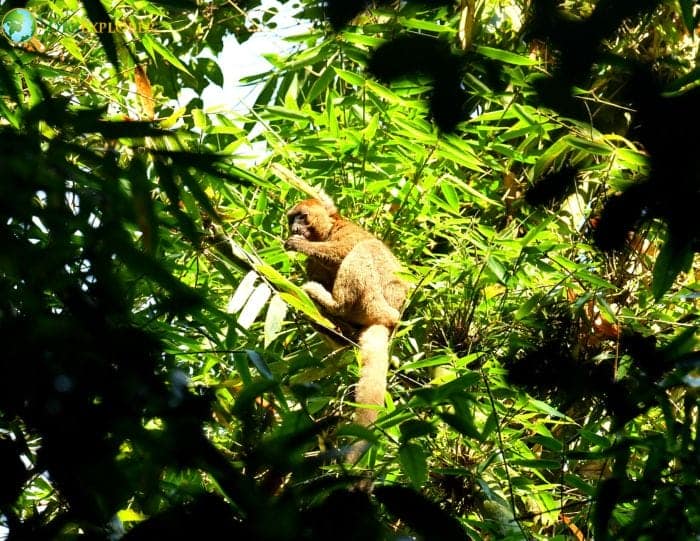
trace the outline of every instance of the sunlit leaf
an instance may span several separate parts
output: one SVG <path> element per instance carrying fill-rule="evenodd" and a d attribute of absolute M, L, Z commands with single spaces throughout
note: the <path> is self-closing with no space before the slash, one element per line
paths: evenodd
<path fill-rule="evenodd" d="M 491 47 L 478 45 L 474 48 L 478 53 L 486 57 L 509 64 L 525 66 L 531 66 L 537 64 L 537 61 L 527 56 L 515 54 L 509 51 L 499 49 Z"/>
<path fill-rule="evenodd" d="M 281 298 L 279 294 L 275 294 L 270 301 L 270 303 L 266 315 L 264 326 L 264 331 L 265 347 L 268 347 L 277 336 L 281 329 L 287 313 L 288 304 Z"/>
<path fill-rule="evenodd" d="M 157 62 L 159 57 L 160 57 L 168 62 L 184 73 L 190 75 L 190 73 L 185 65 L 167 48 L 160 44 L 160 42 L 148 34 L 143 34 L 142 39 L 143 45 L 149 53 L 152 59 Z"/>
<path fill-rule="evenodd" d="M 366 80 L 362 76 L 352 72 L 337 68 L 335 68 L 335 72 L 340 78 L 349 83 L 356 86 L 363 86 Z"/>

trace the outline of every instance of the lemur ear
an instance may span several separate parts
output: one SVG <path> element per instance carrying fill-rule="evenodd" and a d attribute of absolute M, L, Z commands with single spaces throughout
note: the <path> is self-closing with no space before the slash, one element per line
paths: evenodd
<path fill-rule="evenodd" d="M 330 216 L 337 216 L 338 212 L 332 199 L 324 191 L 320 186 L 312 186 L 294 173 L 282 165 L 277 163 L 272 163 L 270 168 L 278 177 L 312 198 L 320 202 Z"/>
<path fill-rule="evenodd" d="M 319 187 L 317 190 L 317 199 L 323 206 L 330 216 L 338 215 L 338 212 L 333 201 L 330 196 L 327 195 L 323 189 Z"/>

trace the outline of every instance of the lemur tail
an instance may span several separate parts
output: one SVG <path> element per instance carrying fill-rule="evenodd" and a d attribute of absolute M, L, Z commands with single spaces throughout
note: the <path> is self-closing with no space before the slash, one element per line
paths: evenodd
<path fill-rule="evenodd" d="M 384 404 L 387 382 L 387 376 L 389 360 L 389 347 L 390 329 L 382 325 L 371 325 L 361 332 L 358 339 L 361 366 L 360 375 L 355 394 L 355 402 L 360 404 L 355 413 L 355 422 L 363 426 L 370 426 L 375 422 L 379 414 L 378 409 Z M 369 447 L 369 443 L 363 440 L 351 445 L 346 456 L 348 462 L 355 463 Z"/>

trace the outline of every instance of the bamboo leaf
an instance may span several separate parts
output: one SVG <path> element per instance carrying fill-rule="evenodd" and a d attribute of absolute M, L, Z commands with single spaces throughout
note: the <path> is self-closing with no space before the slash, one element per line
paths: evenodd
<path fill-rule="evenodd" d="M 421 446 L 415 443 L 405 443 L 399 449 L 399 458 L 402 468 L 411 481 L 412 485 L 417 488 L 421 487 L 426 483 L 428 471 L 426 456 Z"/>
<path fill-rule="evenodd" d="M 477 46 L 473 47 L 478 53 L 484 56 L 504 63 L 522 66 L 532 66 L 537 64 L 537 61 L 529 57 L 517 54 L 504 50 L 486 46 Z"/>

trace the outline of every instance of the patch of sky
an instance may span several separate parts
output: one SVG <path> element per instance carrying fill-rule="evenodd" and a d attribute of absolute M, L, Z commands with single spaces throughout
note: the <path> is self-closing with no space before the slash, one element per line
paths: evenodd
<path fill-rule="evenodd" d="M 308 28 L 308 23 L 294 16 L 300 5 L 293 2 L 282 3 L 275 0 L 263 0 L 260 6 L 247 13 L 248 27 L 256 30 L 246 42 L 239 43 L 235 36 L 230 34 L 225 37 L 221 53 L 216 57 L 209 51 L 201 55 L 217 61 L 224 75 L 223 87 L 211 84 L 204 89 L 201 96 L 205 110 L 228 110 L 242 114 L 247 113 L 254 104 L 262 88 L 261 84 L 242 84 L 241 79 L 267 71 L 273 66 L 264 58 L 265 54 L 284 55 L 289 54 L 297 45 L 284 41 L 286 37 L 301 33 Z M 178 98 L 180 105 L 186 104 L 196 95 L 192 89 L 183 89 Z M 276 13 L 267 23 L 260 23 L 264 14 L 272 11 Z"/>

